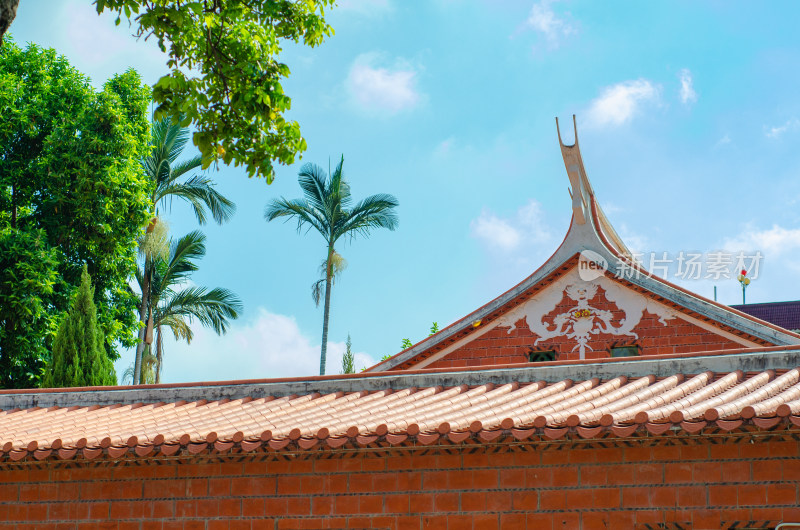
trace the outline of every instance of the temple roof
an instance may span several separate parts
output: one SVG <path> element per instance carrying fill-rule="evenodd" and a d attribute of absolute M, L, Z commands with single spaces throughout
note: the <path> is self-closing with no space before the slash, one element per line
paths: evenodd
<path fill-rule="evenodd" d="M 359 374 L 298 379 L 128 387 L 0 392 L 0 451 L 0 460 L 47 459 L 144 458 L 186 454 L 265 451 L 299 451 L 407 445 L 486 443 L 505 437 L 545 441 L 562 438 L 626 437 L 688 435 L 712 431 L 768 429 L 780 423 L 800 426 L 800 346 L 721 355 L 712 353 L 679 356 L 668 360 L 645 358 L 630 360 L 574 361 L 568 365 L 485 367 L 474 369 Z"/>
<path fill-rule="evenodd" d="M 721 304 L 701 296 L 650 273 L 637 261 L 613 228 L 601 208 L 585 169 L 578 140 L 574 115 L 575 142 L 572 146 L 563 143 L 557 121 L 559 144 L 570 184 L 572 216 L 568 231 L 563 241 L 550 258 L 530 276 L 511 289 L 437 333 L 367 370 L 372 371 L 403 369 L 409 366 L 424 367 L 436 350 L 437 356 L 488 332 L 491 326 L 503 325 L 505 316 L 532 297 L 540 290 L 575 268 L 587 263 L 602 269 L 601 280 L 621 280 L 630 289 L 655 299 L 662 305 L 674 308 L 691 321 L 710 325 L 718 332 L 745 346 L 782 345 L 800 344 L 800 335 L 735 308 Z"/>

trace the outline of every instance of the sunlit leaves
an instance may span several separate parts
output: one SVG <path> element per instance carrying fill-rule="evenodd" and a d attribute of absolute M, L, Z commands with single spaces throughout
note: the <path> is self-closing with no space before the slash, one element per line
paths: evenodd
<path fill-rule="evenodd" d="M 153 98 L 158 105 L 157 116 L 182 117 L 183 125 L 194 124 L 196 129 L 192 140 L 202 154 L 204 168 L 218 161 L 245 167 L 249 176 L 264 176 L 269 183 L 274 177 L 274 163 L 292 164 L 307 147 L 296 121 L 285 120 L 284 115 L 291 107 L 291 99 L 284 93 L 281 83 L 290 73 L 288 66 L 277 60 L 283 45 L 287 40 L 315 47 L 334 32 L 324 20 L 324 8 L 333 5 L 334 0 L 222 0 L 206 1 L 152 0 L 96 0 L 98 14 L 108 9 L 131 20 L 136 37 L 155 38 L 161 49 L 169 55 L 166 62 L 171 72 L 159 80 L 153 88 Z"/>
<path fill-rule="evenodd" d="M 0 229 L 3 233 L 3 274 L 10 274 L 6 269 L 30 264 L 31 270 L 20 269 L 5 281 L 0 276 L 0 329 L 17 330 L 0 336 L 0 386 L 27 386 L 38 378 L 54 318 L 67 308 L 70 294 L 79 283 L 83 263 L 87 264 L 96 286 L 95 300 L 109 355 L 114 356 L 116 342 L 128 345 L 135 341 L 136 324 L 132 309 L 137 301 L 127 283 L 135 268 L 136 238 L 148 218 L 150 185 L 139 162 L 146 155 L 149 135 L 147 112 L 150 92 L 133 70 L 111 78 L 100 92 L 95 91 L 86 78 L 53 51 L 31 45 L 24 50 L 9 41 L 0 50 Z M 12 304 L 16 296 L 31 300 L 30 304 Z M 15 338 L 20 336 L 28 337 L 23 345 Z M 27 295 L 37 281 L 42 285 Z"/>

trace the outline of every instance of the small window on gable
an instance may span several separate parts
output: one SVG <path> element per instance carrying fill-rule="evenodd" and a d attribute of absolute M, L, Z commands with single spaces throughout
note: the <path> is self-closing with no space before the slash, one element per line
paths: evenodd
<path fill-rule="evenodd" d="M 544 362 L 555 361 L 556 357 L 556 353 L 555 350 L 547 350 L 539 351 L 531 350 L 528 352 L 529 362 Z"/>
<path fill-rule="evenodd" d="M 610 348 L 611 357 L 633 357 L 640 356 L 640 347 L 637 345 L 630 345 L 626 346 L 615 346 Z"/>

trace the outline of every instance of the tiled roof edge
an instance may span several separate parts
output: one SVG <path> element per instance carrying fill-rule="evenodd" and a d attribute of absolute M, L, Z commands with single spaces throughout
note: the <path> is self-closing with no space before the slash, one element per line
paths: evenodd
<path fill-rule="evenodd" d="M 523 365 L 508 365 L 504 367 L 484 367 L 480 369 L 422 370 L 411 372 L 386 372 L 364 375 L 323 378 L 248 381 L 136 387 L 84 389 L 79 390 L 7 391 L 0 393 L 0 410 L 58 406 L 59 407 L 168 402 L 252 398 L 322 393 L 368 391 L 417 387 L 493 384 L 541 381 L 553 383 L 567 379 L 582 380 L 593 378 L 608 379 L 620 376 L 639 377 L 650 375 L 666 377 L 676 374 L 693 374 L 705 371 L 726 372 L 741 370 L 745 372 L 792 369 L 800 366 L 800 349 L 788 347 L 736 353 L 689 355 L 666 358 L 660 357 L 645 357 L 628 360 L 579 361 L 567 364 Z"/>

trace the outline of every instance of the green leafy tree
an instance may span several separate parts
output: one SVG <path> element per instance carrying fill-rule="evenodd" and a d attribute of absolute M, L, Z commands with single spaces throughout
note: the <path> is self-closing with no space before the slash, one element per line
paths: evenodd
<path fill-rule="evenodd" d="M 21 253 L 2 256 L 10 263 L 22 263 L 36 253 L 27 274 L 46 278 L 38 292 L 35 320 L 19 306 L 3 307 L 4 329 L 26 329 L 22 343 L 8 333 L 0 336 L 0 366 L 5 370 L 0 377 L 5 388 L 37 385 L 44 359 L 43 348 L 52 337 L 53 321 L 69 306 L 70 294 L 80 282 L 82 264 L 86 264 L 94 282 L 98 318 L 106 340 L 105 349 L 114 360 L 118 341 L 126 348 L 135 345 L 137 298 L 127 283 L 135 270 L 137 239 L 148 219 L 150 187 L 139 162 L 146 154 L 149 132 L 147 113 L 149 90 L 132 70 L 109 80 L 100 93 L 60 55 L 33 45 L 21 50 L 9 38 L 0 50 L 0 227 L 8 251 Z M 32 290 L 30 284 L 7 281 L 0 296 L 7 300 L 20 299 Z M 28 343 L 37 346 L 31 350 L 22 350 Z"/>
<path fill-rule="evenodd" d="M 49 355 L 49 348 L 56 329 L 56 316 L 52 307 L 53 287 L 58 279 L 57 269 L 58 261 L 56 249 L 49 247 L 44 230 L 32 228 L 21 230 L 6 226 L 0 229 L 0 387 L 6 388 L 19 387 L 31 388 L 37 386 L 40 374 Z"/>
<path fill-rule="evenodd" d="M 227 331 L 230 321 L 237 318 L 242 310 L 242 303 L 235 294 L 224 288 L 187 287 L 191 274 L 198 269 L 196 261 L 205 255 L 205 237 L 200 231 L 194 231 L 171 243 L 168 257 L 159 257 L 155 260 L 152 281 L 150 286 L 152 311 L 150 316 L 155 336 L 155 354 L 150 353 L 152 360 L 143 355 L 144 359 L 139 368 L 141 380 L 147 381 L 147 374 L 152 373 L 153 382 L 159 383 L 163 364 L 164 349 L 163 344 L 164 330 L 170 330 L 177 340 L 185 340 L 189 344 L 194 336 L 191 327 L 192 320 L 196 318 L 201 325 L 211 328 L 218 334 L 223 334 Z M 137 279 L 141 288 L 143 279 L 142 271 L 138 270 Z"/>
<path fill-rule="evenodd" d="M 161 210 L 171 205 L 173 199 L 185 201 L 191 206 L 199 223 L 205 224 L 208 211 L 217 223 L 227 222 L 235 211 L 235 204 L 215 189 L 213 181 L 204 175 L 188 175 L 201 166 L 200 156 L 195 156 L 185 161 L 179 161 L 189 137 L 189 130 L 168 118 L 157 120 L 153 123 L 149 154 L 142 162 L 145 173 L 153 185 L 150 199 L 152 207 L 152 216 L 145 233 L 140 239 L 139 250 L 143 262 L 142 266 L 140 288 L 141 297 L 138 304 L 140 327 L 133 372 L 133 384 L 139 384 L 139 375 L 146 372 L 141 367 L 145 350 L 153 343 L 153 316 L 151 288 L 156 259 L 169 253 L 166 225 L 161 217 Z M 159 380 L 160 369 L 155 372 Z"/>
<path fill-rule="evenodd" d="M 336 270 L 336 244 L 341 237 L 348 236 L 352 239 L 359 235 L 367 237 L 373 229 L 379 228 L 396 229 L 398 222 L 396 211 L 398 202 L 394 196 L 387 194 L 376 194 L 354 204 L 348 184 L 343 175 L 343 156 L 335 170 L 329 175 L 319 166 L 312 164 L 305 164 L 300 170 L 298 180 L 305 198 L 289 200 L 282 198 L 271 201 L 266 207 L 264 215 L 268 222 L 280 218 L 297 220 L 299 232 L 303 227 L 312 227 L 322 235 L 326 243 L 327 250 L 324 262 L 325 295 L 320 365 L 320 376 L 325 374 L 331 289 Z"/>
<path fill-rule="evenodd" d="M 343 355 L 342 360 L 342 374 L 350 374 L 355 373 L 354 360 L 354 355 L 352 351 L 352 343 L 350 335 L 348 333 L 346 344 L 346 350 Z"/>
<path fill-rule="evenodd" d="M 47 365 L 43 379 L 43 386 L 49 388 L 115 385 L 117 381 L 113 364 L 107 355 L 104 346 L 105 341 L 97 320 L 97 311 L 94 302 L 94 290 L 90 277 L 85 266 L 82 272 L 80 285 L 72 300 L 71 305 L 60 325 L 54 342 L 51 362 Z"/>
<path fill-rule="evenodd" d="M 204 167 L 216 160 L 245 166 L 250 176 L 265 176 L 269 184 L 274 178 L 273 161 L 289 165 L 307 148 L 297 122 L 285 120 L 284 113 L 290 109 L 291 100 L 284 92 L 281 82 L 290 75 L 289 67 L 278 59 L 284 45 L 291 42 L 315 47 L 334 32 L 323 18 L 325 7 L 333 5 L 334 0 L 213 0 L 95 0 L 98 14 L 108 10 L 118 14 L 117 24 L 123 16 L 131 22 L 135 37 L 156 38 L 161 49 L 168 54 L 167 65 L 171 72 L 156 83 L 152 92 L 159 115 L 171 117 L 185 126 L 193 123 L 197 129 L 192 139 L 202 154 Z"/>

